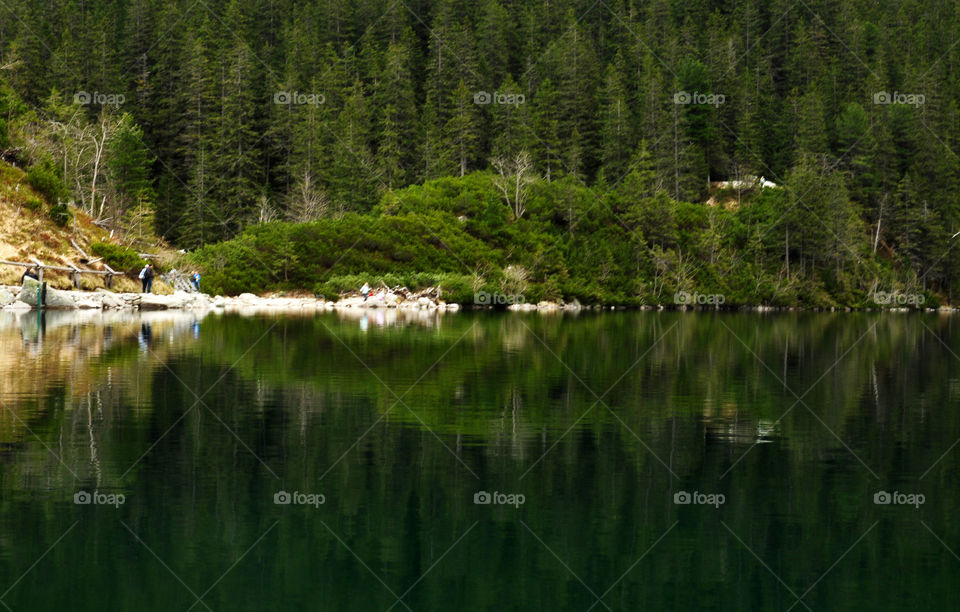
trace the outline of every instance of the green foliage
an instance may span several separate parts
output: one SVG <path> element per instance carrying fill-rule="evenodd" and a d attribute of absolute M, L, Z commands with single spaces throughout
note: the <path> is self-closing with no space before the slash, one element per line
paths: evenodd
<path fill-rule="evenodd" d="M 62 203 L 58 203 L 51 206 L 50 210 L 48 214 L 55 224 L 61 227 L 68 225 L 72 218 L 72 213 L 66 204 Z"/>
<path fill-rule="evenodd" d="M 117 220 L 136 210 L 138 232 L 150 224 L 172 243 L 191 248 L 245 235 L 244 230 L 271 219 L 311 220 L 325 248 L 350 249 L 329 228 L 358 240 L 353 212 L 377 232 L 362 267 L 351 254 L 336 268 L 453 271 L 484 263 L 495 274 L 516 260 L 529 269 L 535 292 L 630 301 L 661 301 L 672 286 L 713 280 L 735 294 L 782 303 L 848 301 L 867 285 L 893 274 L 923 278 L 924 288 L 953 298 L 960 287 L 960 252 L 950 240 L 960 226 L 960 159 L 960 122 L 956 122 L 960 60 L 947 33 L 960 30 L 960 11 L 935 11 L 915 1 L 825 3 L 784 16 L 782 3 L 710 3 L 669 0 L 609 7 L 617 15 L 585 19 L 582 2 L 419 2 L 415 11 L 388 11 L 368 0 L 333 7 L 313 2 L 225 3 L 198 13 L 168 3 L 96 2 L 23 12 L 0 35 L 0 53 L 11 65 L 0 73 L 0 147 L 29 150 L 32 184 L 51 204 L 72 198 L 91 213 L 106 205 Z M 252 230 L 249 238 L 270 266 L 259 283 L 309 287 L 338 273 L 327 251 L 305 247 L 293 230 Z M 497 190 L 475 188 L 494 160 L 522 153 L 530 154 L 532 184 L 523 223 L 510 224 L 509 204 Z M 741 210 L 704 215 L 679 203 L 707 201 L 713 181 L 759 176 L 796 188 L 777 196 L 748 193 Z M 124 94 L 124 105 L 72 104 L 72 92 L 105 90 Z M 223 270 L 224 288 L 255 286 L 248 270 Z M 72 23 L 93 24 L 97 37 L 70 34 Z M 424 246 L 435 234 L 454 243 L 444 252 Z M 900 97 L 924 95 L 923 104 L 901 103 Z M 415 244 L 402 235 L 412 230 L 425 240 Z M 101 160 L 95 141 L 106 139 Z M 295 240 L 281 245 L 274 232 Z M 117 42 L 106 53 L 102 40 Z"/>
<path fill-rule="evenodd" d="M 51 164 L 45 163 L 31 167 L 27 172 L 26 180 L 29 185 L 36 191 L 42 195 L 51 205 L 56 205 L 61 199 L 65 199 L 67 195 L 67 190 L 62 180 L 57 174 Z"/>
<path fill-rule="evenodd" d="M 90 251 L 97 256 L 102 257 L 107 264 L 116 270 L 121 271 L 130 272 L 140 268 L 144 263 L 135 250 L 129 247 L 110 243 L 98 242 L 90 244 Z"/>
<path fill-rule="evenodd" d="M 42 209 L 43 205 L 42 201 L 34 197 L 27 197 L 23 204 L 24 207 L 34 212 L 38 212 Z"/>
<path fill-rule="evenodd" d="M 837 173 L 811 164 L 798 168 L 791 188 L 768 189 L 746 198 L 738 210 L 674 201 L 663 192 L 638 196 L 633 190 L 588 188 L 572 178 L 550 182 L 539 180 L 529 186 L 528 213 L 514 222 L 491 174 L 476 171 L 461 178 L 444 178 L 385 194 L 370 215 L 351 214 L 304 224 L 280 222 L 252 226 L 238 238 L 206 247 L 190 255 L 190 264 L 203 269 L 207 288 L 219 294 L 308 288 L 330 300 L 363 284 L 414 289 L 440 285 L 451 302 L 472 303 L 476 291 L 523 297 L 524 301 L 575 300 L 588 304 L 674 304 L 674 293 L 723 294 L 727 306 L 760 304 L 826 307 L 863 302 L 874 283 L 892 287 L 898 278 L 888 263 L 867 256 L 868 234 L 854 222 Z M 821 216 L 835 222 L 818 232 L 810 217 L 790 241 L 792 268 L 787 272 L 783 263 L 785 220 L 795 215 L 810 215 L 812 206 L 824 206 Z M 803 189 L 814 193 L 802 204 L 796 198 Z"/>

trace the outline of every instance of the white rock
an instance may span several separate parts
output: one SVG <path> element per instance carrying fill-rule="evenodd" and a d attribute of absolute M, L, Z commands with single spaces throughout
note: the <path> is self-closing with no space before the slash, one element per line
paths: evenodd
<path fill-rule="evenodd" d="M 11 304 L 17 300 L 16 296 L 12 292 L 5 288 L 0 288 L 0 306 L 5 306 Z"/>
<path fill-rule="evenodd" d="M 81 309 L 103 309 L 103 302 L 102 297 L 96 296 L 76 296 L 75 301 L 77 307 Z"/>
<path fill-rule="evenodd" d="M 364 298 L 360 297 L 349 297 L 338 300 L 335 305 L 336 308 L 360 308 L 365 306 Z"/>
<path fill-rule="evenodd" d="M 190 299 L 188 295 L 182 292 L 178 292 L 172 295 L 143 294 L 141 298 L 140 305 L 140 310 L 154 310 L 183 309 Z"/>
<path fill-rule="evenodd" d="M 125 303 L 120 296 L 108 291 L 103 290 L 99 290 L 98 293 L 102 309 L 115 309 L 123 307 Z"/>
<path fill-rule="evenodd" d="M 44 307 L 50 309 L 76 309 L 77 307 L 71 296 L 70 292 L 53 289 L 48 286 L 45 295 Z M 24 281 L 20 297 L 20 301 L 24 302 L 33 307 L 37 307 L 37 295 L 40 284 L 37 280 L 27 277 Z"/>

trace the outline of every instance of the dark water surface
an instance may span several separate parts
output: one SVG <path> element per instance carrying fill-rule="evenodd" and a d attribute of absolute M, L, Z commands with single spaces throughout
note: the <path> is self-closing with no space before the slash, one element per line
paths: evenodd
<path fill-rule="evenodd" d="M 0 602 L 10 610 L 927 610 L 960 610 L 960 486 L 960 318 L 935 314 L 761 314 L 624 312 L 559 316 L 470 313 L 423 315 L 380 311 L 363 318 L 338 315 L 101 315 L 0 313 Z"/>

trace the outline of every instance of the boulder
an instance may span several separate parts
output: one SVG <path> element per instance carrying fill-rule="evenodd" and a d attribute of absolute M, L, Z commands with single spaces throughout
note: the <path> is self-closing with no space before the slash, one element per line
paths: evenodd
<path fill-rule="evenodd" d="M 17 300 L 16 296 L 12 292 L 5 288 L 0 287 L 0 306 L 5 306 L 11 304 Z"/>
<path fill-rule="evenodd" d="M 140 310 L 154 310 L 183 309 L 190 300 L 190 296 L 183 292 L 176 292 L 172 295 L 142 294 L 140 302 Z"/>
<path fill-rule="evenodd" d="M 77 307 L 69 292 L 53 289 L 47 286 L 44 308 L 51 309 L 76 309 Z M 38 290 L 40 287 L 40 281 L 27 277 L 25 277 L 19 300 L 33 307 L 37 307 Z"/>
<path fill-rule="evenodd" d="M 195 309 L 208 309 L 214 306 L 212 299 L 208 295 L 201 293 L 196 293 L 191 303 L 188 307 Z"/>
<path fill-rule="evenodd" d="M 102 297 L 95 295 L 75 295 L 75 303 L 78 308 L 83 309 L 103 309 L 103 304 Z"/>
<path fill-rule="evenodd" d="M 100 293 L 101 308 L 106 309 L 118 309 L 123 307 L 125 303 L 118 295 L 104 291 Z"/>
<path fill-rule="evenodd" d="M 136 294 L 126 293 L 119 296 L 123 303 L 123 308 L 139 308 L 142 297 L 143 294 Z"/>
<path fill-rule="evenodd" d="M 3 310 L 11 310 L 16 311 L 29 310 L 33 307 L 29 304 L 18 300 L 10 304 L 3 307 Z"/>
<path fill-rule="evenodd" d="M 348 297 L 340 300 L 335 304 L 335 308 L 360 308 L 365 306 L 364 298 L 360 297 Z"/>
<path fill-rule="evenodd" d="M 169 308 L 167 300 L 162 296 L 150 294 L 144 294 L 140 301 L 139 306 L 140 310 L 165 310 Z"/>

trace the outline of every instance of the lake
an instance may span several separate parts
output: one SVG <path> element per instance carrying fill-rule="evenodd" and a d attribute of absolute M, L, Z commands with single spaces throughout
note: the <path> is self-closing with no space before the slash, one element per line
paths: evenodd
<path fill-rule="evenodd" d="M 960 608 L 960 523 L 952 513 L 960 506 L 960 328 L 957 317 L 942 314 L 840 313 L 613 312 L 547 315 L 480 312 L 438 314 L 374 311 L 363 313 L 251 314 L 0 313 L 0 601 L 10 610 L 883 610 Z"/>

